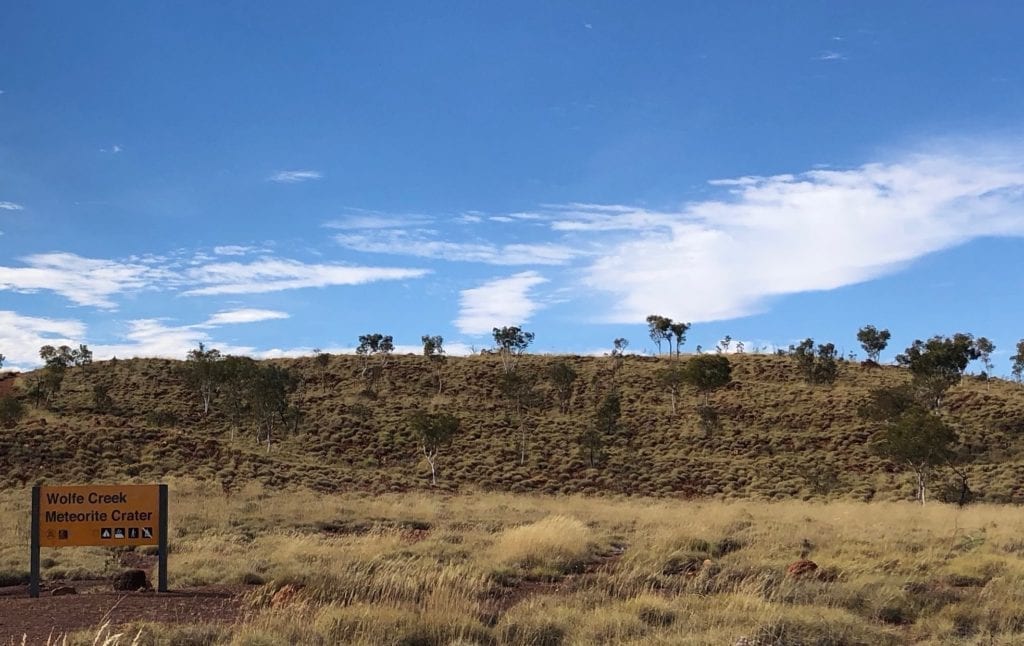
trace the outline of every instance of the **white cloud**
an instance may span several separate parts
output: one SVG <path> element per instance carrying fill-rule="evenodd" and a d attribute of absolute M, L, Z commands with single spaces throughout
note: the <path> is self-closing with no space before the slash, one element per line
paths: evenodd
<path fill-rule="evenodd" d="M 416 214 L 404 214 L 398 215 L 359 210 L 355 214 L 327 222 L 323 226 L 327 228 L 345 230 L 370 230 L 410 228 L 425 225 L 430 223 L 434 220 L 427 216 Z"/>
<path fill-rule="evenodd" d="M 287 259 L 266 258 L 246 264 L 237 262 L 209 264 L 189 269 L 187 275 L 190 281 L 202 285 L 182 292 L 188 295 L 242 294 L 264 293 L 292 289 L 341 285 L 356 285 L 385 280 L 395 280 L 422 277 L 430 272 L 422 269 L 354 266 L 331 264 L 307 264 Z"/>
<path fill-rule="evenodd" d="M 22 259 L 27 267 L 12 267 L 0 266 L 0 290 L 9 290 L 21 292 L 52 291 L 61 295 L 77 304 L 115 310 L 116 306 L 111 297 L 120 293 L 140 290 L 167 276 L 165 271 L 138 263 L 86 258 L 68 253 L 33 254 Z"/>
<path fill-rule="evenodd" d="M 823 61 L 843 61 L 848 60 L 847 56 L 842 53 L 834 51 L 824 51 L 815 56 L 816 60 Z"/>
<path fill-rule="evenodd" d="M 644 230 L 670 226 L 678 218 L 678 214 L 657 212 L 639 207 L 631 207 L 616 205 L 571 204 L 555 208 L 550 226 L 552 230 L 560 232 L 576 232 L 585 233 Z"/>
<path fill-rule="evenodd" d="M 561 265 L 567 263 L 581 253 L 575 249 L 561 244 L 549 243 L 496 245 L 488 242 L 452 242 L 433 239 L 422 234 L 396 230 L 390 230 L 371 235 L 366 233 L 342 234 L 335 236 L 335 241 L 344 247 L 362 252 L 413 256 L 451 261 L 476 262 L 497 265 Z"/>
<path fill-rule="evenodd" d="M 620 212 L 612 217 L 600 210 L 578 221 L 594 225 L 597 230 L 611 231 L 619 217 L 631 225 L 647 222 L 630 232 L 629 238 L 610 242 L 602 257 L 584 270 L 584 284 L 595 291 L 613 293 L 616 306 L 607 319 L 616 322 L 639 322 L 652 312 L 694 322 L 727 319 L 747 315 L 763 309 L 766 298 L 801 292 L 833 289 L 879 277 L 925 255 L 984 236 L 1024 235 L 1024 166 L 994 158 L 931 154 L 914 156 L 897 163 L 875 163 L 848 170 L 816 170 L 799 175 L 747 178 L 719 185 L 729 186 L 730 199 L 695 202 L 675 213 Z"/>
<path fill-rule="evenodd" d="M 47 344 L 56 346 L 63 345 L 75 346 L 80 343 L 85 332 L 85 326 L 79 321 L 22 316 L 12 311 L 0 311 L 0 352 L 6 356 L 4 368 L 24 369 L 37 365 L 40 361 L 37 353 L 40 347 Z"/>
<path fill-rule="evenodd" d="M 279 171 L 271 175 L 267 180 L 280 183 L 298 183 L 322 178 L 322 173 L 314 170 L 290 170 L 286 171 Z"/>
<path fill-rule="evenodd" d="M 231 324 L 235 324 L 259 322 L 269 320 L 277 320 L 289 318 L 289 314 L 285 312 L 261 309 L 247 308 L 217 312 L 201 326 L 208 327 L 212 327 Z"/>
<path fill-rule="evenodd" d="M 19 211 L 24 210 L 23 205 L 16 203 L 8 201 L 0 201 L 0 210 Z"/>
<path fill-rule="evenodd" d="M 460 295 L 460 313 L 454 323 L 461 332 L 467 334 L 485 334 L 491 332 L 492 328 L 525 323 L 542 305 L 530 298 L 529 291 L 534 287 L 548 281 L 535 271 L 526 271 L 504 278 L 492 280 L 474 288 L 463 290 Z"/>
<path fill-rule="evenodd" d="M 214 254 L 225 256 L 243 256 L 251 253 L 265 250 L 250 246 L 234 245 L 224 245 L 220 246 L 215 246 L 213 250 Z"/>

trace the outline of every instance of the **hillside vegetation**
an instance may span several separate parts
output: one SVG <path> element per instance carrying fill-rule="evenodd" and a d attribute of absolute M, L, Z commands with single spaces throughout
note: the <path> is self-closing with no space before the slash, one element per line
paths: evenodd
<path fill-rule="evenodd" d="M 691 358 L 627 356 L 616 371 L 608 357 L 523 355 L 516 370 L 537 385 L 530 401 L 517 409 L 502 392 L 502 359 L 492 354 L 447 359 L 441 367 L 442 391 L 439 395 L 434 366 L 424 356 L 395 356 L 371 383 L 358 356 L 331 356 L 321 363 L 312 357 L 268 362 L 293 374 L 296 386 L 288 396 L 291 417 L 276 424 L 269 445 L 252 420 L 233 421 L 223 396 L 214 396 L 206 415 L 198 392 L 187 386 L 180 361 L 138 359 L 103 362 L 68 369 L 62 386 L 48 405 L 34 404 L 28 394 L 33 372 L 6 378 L 0 388 L 26 402 L 27 414 L 11 428 L 0 429 L 0 485 L 7 487 L 43 482 L 74 482 L 187 476 L 217 482 L 228 492 L 252 480 L 268 486 L 302 485 L 321 491 L 402 491 L 431 488 L 430 468 L 408 422 L 415 410 L 440 411 L 457 416 L 461 427 L 451 443 L 438 449 L 438 489 L 695 497 L 906 499 L 914 496 L 914 481 L 903 468 L 877 457 L 869 448 L 877 427 L 857 416 L 871 389 L 896 387 L 911 380 L 905 369 L 840 361 L 838 377 L 832 385 L 809 385 L 802 380 L 789 356 L 732 354 L 732 382 L 709 398 L 719 418 L 713 429 L 701 424 L 697 392 L 681 388 L 676 414 L 669 393 L 658 381 L 659 369 Z M 940 414 L 958 433 L 969 486 L 976 499 L 993 502 L 1024 502 L 1024 389 L 1008 381 L 967 377 L 947 393 Z M 621 415 L 592 465 L 579 437 L 599 423 L 597 411 L 611 391 L 619 394 Z M 549 371 L 562 361 L 578 373 L 563 411 Z M 942 499 L 960 490 L 961 479 L 941 470 L 930 491 Z M 97 405 L 97 384 L 106 394 L 102 406 Z"/>

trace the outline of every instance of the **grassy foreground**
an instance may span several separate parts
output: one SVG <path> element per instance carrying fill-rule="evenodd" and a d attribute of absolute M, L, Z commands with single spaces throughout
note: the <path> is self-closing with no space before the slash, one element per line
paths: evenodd
<path fill-rule="evenodd" d="M 1024 642 L 1024 518 L 1016 507 L 981 505 L 961 509 L 937 504 L 923 508 L 907 503 L 690 501 L 498 494 L 326 495 L 306 490 L 272 491 L 253 483 L 226 497 L 216 484 L 184 480 L 172 482 L 170 586 L 243 584 L 250 612 L 233 626 L 130 626 L 125 644 L 141 629 L 140 644 L 516 644 L 1007 644 Z M 0 525 L 0 573 L 25 570 L 28 491 L 8 490 L 0 493 L 0 517 L 19 520 Z M 43 550 L 44 579 L 109 575 L 111 560 L 106 549 Z M 800 578 L 786 576 L 786 567 L 804 552 L 821 567 Z M 93 643 L 94 632 L 69 638 L 68 643 Z M 275 594 L 288 583 L 302 586 L 295 595 Z"/>

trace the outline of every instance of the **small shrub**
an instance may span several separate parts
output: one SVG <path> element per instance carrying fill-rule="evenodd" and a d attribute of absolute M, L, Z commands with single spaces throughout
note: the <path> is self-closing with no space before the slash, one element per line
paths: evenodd
<path fill-rule="evenodd" d="M 717 559 L 729 554 L 737 551 L 743 548 L 744 544 L 739 540 L 729 537 L 725 537 L 715 543 L 710 551 L 712 557 Z"/>
<path fill-rule="evenodd" d="M 25 414 L 25 405 L 18 399 L 11 396 L 5 396 L 0 399 L 0 426 L 7 428 L 14 428 L 21 420 Z"/>
<path fill-rule="evenodd" d="M 161 409 L 157 409 L 147 413 L 145 417 L 147 423 L 153 426 L 160 427 L 170 427 L 177 426 L 179 422 L 179 418 L 174 412 Z"/>
<path fill-rule="evenodd" d="M 10 570 L 0 570 L 0 587 L 10 586 L 27 585 L 30 581 L 30 574 L 28 571 Z"/>
<path fill-rule="evenodd" d="M 671 626 L 676 620 L 677 614 L 665 600 L 651 596 L 633 599 L 630 604 L 635 610 L 637 617 L 646 625 L 657 628 Z"/>

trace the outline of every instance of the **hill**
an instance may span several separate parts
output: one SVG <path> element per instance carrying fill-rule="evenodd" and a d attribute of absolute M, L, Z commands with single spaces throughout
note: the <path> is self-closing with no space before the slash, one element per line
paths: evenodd
<path fill-rule="evenodd" d="M 235 426 L 221 396 L 204 416 L 200 398 L 185 385 L 179 361 L 148 359 L 117 360 L 68 369 L 62 388 L 48 407 L 31 405 L 27 394 L 35 372 L 7 377 L 0 386 L 30 404 L 26 415 L 14 428 L 0 429 L 0 487 L 22 486 L 37 482 L 74 482 L 187 476 L 219 482 L 226 492 L 254 480 L 271 487 L 299 485 L 322 491 L 404 491 L 430 488 L 430 469 L 408 427 L 409 414 L 417 409 L 446 411 L 461 419 L 461 433 L 439 455 L 439 489 L 699 497 L 911 499 L 915 486 L 906 472 L 872 455 L 868 445 L 874 429 L 856 414 L 871 389 L 909 382 L 905 369 L 841 362 L 835 385 L 808 385 L 801 380 L 788 356 L 732 354 L 733 384 L 711 396 L 720 420 L 716 429 L 705 431 L 698 418 L 696 392 L 682 391 L 677 414 L 656 376 L 672 359 L 631 356 L 614 372 L 607 357 L 523 355 L 518 370 L 536 381 L 538 400 L 525 416 L 526 458 L 521 464 L 522 424 L 502 395 L 500 357 L 484 354 L 447 360 L 443 368 L 443 392 L 439 395 L 430 364 L 423 356 L 395 356 L 370 389 L 357 356 L 331 356 L 324 367 L 311 357 L 270 361 L 297 377 L 297 388 L 287 396 L 295 415 L 275 429 L 270 446 L 256 439 L 256 426 L 249 419 Z M 966 468 L 971 489 L 980 501 L 1024 503 L 1024 387 L 1002 380 L 967 377 L 947 395 L 941 415 L 955 428 L 972 460 Z M 605 441 L 605 457 L 592 467 L 577 438 L 595 423 L 595 411 L 604 397 L 614 389 L 621 397 L 620 429 Z M 562 413 L 547 371 L 564 361 L 577 373 L 567 411 Z M 110 398 L 98 413 L 95 392 L 98 383 Z M 931 490 L 940 496 L 954 482 L 939 482 Z"/>

